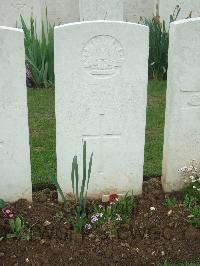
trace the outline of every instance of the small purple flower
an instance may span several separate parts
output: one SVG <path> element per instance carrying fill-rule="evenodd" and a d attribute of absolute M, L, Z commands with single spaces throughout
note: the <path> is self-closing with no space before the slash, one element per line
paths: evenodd
<path fill-rule="evenodd" d="M 90 224 L 85 224 L 85 229 L 87 230 L 91 230 L 92 229 L 92 225 Z"/>
<path fill-rule="evenodd" d="M 7 204 L 6 207 L 5 206 L 2 210 L 3 216 L 5 220 L 14 219 L 16 218 L 16 212 L 14 208 L 9 204 Z"/>
<path fill-rule="evenodd" d="M 95 215 L 94 214 L 91 218 L 91 222 L 94 223 L 98 221 L 98 217 Z"/>
<path fill-rule="evenodd" d="M 33 85 L 32 77 L 30 69 L 27 63 L 26 66 L 26 83 L 27 87 L 32 87 Z"/>

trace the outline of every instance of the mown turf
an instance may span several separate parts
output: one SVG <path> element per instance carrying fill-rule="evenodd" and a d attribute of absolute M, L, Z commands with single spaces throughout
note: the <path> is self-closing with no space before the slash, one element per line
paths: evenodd
<path fill-rule="evenodd" d="M 56 166 L 55 143 L 55 123 L 54 100 L 54 91 L 49 89 L 40 89 L 36 90 L 29 90 L 28 93 L 29 120 L 30 132 L 31 159 L 32 167 L 32 174 L 33 184 L 38 184 L 50 182 L 50 177 L 56 175 Z M 146 131 L 145 162 L 144 169 L 144 176 L 157 176 L 161 175 L 162 148 L 163 144 L 164 111 L 165 107 L 165 100 L 166 82 L 153 81 L 149 83 L 148 92 L 147 124 Z"/>
<path fill-rule="evenodd" d="M 164 131 L 165 107 L 166 83 L 167 82 L 163 82 L 154 81 L 149 83 L 148 92 L 148 100 L 147 115 L 146 136 L 145 155 L 144 172 L 144 176 L 161 176 L 162 168 L 162 153 L 163 149 Z"/>
<path fill-rule="evenodd" d="M 55 141 L 56 140 L 55 133 L 55 129 L 54 92 L 53 90 L 41 89 L 36 90 L 29 90 L 28 93 L 29 120 L 30 140 L 31 154 L 32 174 L 32 178 L 33 184 L 44 183 L 49 182 L 51 176 L 55 176 L 56 172 L 56 164 Z"/>

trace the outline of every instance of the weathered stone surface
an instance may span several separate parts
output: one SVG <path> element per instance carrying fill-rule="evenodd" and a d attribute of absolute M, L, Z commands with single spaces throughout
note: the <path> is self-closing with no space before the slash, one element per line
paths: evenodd
<path fill-rule="evenodd" d="M 41 0 L 1 0 L 0 3 L 0 26 L 15 27 L 21 28 L 21 20 L 20 15 L 22 16 L 28 26 L 30 23 L 30 17 L 32 17 L 36 19 L 37 25 L 37 32 L 40 33 L 41 27 Z"/>
<path fill-rule="evenodd" d="M 48 18 L 49 22 L 53 25 L 55 24 L 56 25 L 66 24 L 67 23 L 80 21 L 79 8 L 79 0 L 43 0 L 42 3 L 43 4 L 42 9 L 42 18 L 44 19 L 46 16 L 46 6 L 47 8 L 48 14 Z M 33 1 L 35 0 L 31 0 Z"/>
<path fill-rule="evenodd" d="M 87 140 L 88 156 L 94 151 L 93 164 L 88 196 L 100 198 L 103 194 L 118 193 L 122 194 L 133 190 L 133 193 L 138 194 L 142 191 L 145 132 L 148 67 L 148 28 L 144 26 L 125 22 L 110 22 L 101 21 L 97 22 L 84 22 L 55 27 L 55 67 L 56 89 L 57 157 L 58 180 L 64 192 L 71 192 L 71 166 L 73 155 L 78 155 L 80 170 L 82 174 L 82 141 Z"/>
<path fill-rule="evenodd" d="M 184 20 L 172 23 L 170 29 L 169 61 L 167 93 L 166 115 L 165 130 L 164 156 L 163 161 L 163 172 L 162 183 L 166 191 L 178 190 L 182 188 L 184 180 L 178 172 L 180 168 L 186 165 L 193 159 L 200 160 L 200 126 L 199 122 L 200 114 L 200 51 L 200 18 L 195 18 L 197 19 Z"/>
<path fill-rule="evenodd" d="M 104 20 L 123 21 L 123 0 L 79 0 L 80 18 L 81 21 L 85 21 L 102 20 Z"/>
<path fill-rule="evenodd" d="M 34 13 L 34 17 L 36 17 L 39 24 L 37 28 L 39 33 L 39 27 L 41 27 L 40 18 L 41 20 L 41 14 L 44 21 L 46 18 L 46 6 L 48 9 L 48 16 L 50 23 L 58 25 L 67 23 L 80 21 L 79 8 L 79 0 L 0 0 L 0 26 L 6 26 L 15 27 L 17 23 L 20 28 L 20 12 L 28 23 L 30 19 L 30 15 Z M 151 18 L 154 12 L 154 0 L 121 0 L 124 5 L 124 18 L 120 16 L 120 21 L 125 20 L 123 21 L 138 22 L 140 19 L 140 17 Z M 102 4 L 101 6 L 105 9 L 109 1 L 117 2 L 120 0 L 107 0 L 105 3 L 105 0 L 101 0 Z M 120 13 L 121 8 L 120 6 L 120 10 L 111 10 L 110 15 Z M 86 2 L 86 7 L 91 0 L 82 0 Z M 106 5 L 105 7 L 103 6 L 104 2 Z M 104 19 L 104 17 L 100 19 Z"/>
<path fill-rule="evenodd" d="M 200 15 L 200 0 L 159 0 L 159 13 L 161 20 L 165 20 L 166 24 L 166 27 L 169 27 L 170 17 L 170 15 L 172 15 L 177 5 L 181 8 L 180 12 L 177 19 L 179 19 L 178 20 L 187 18 L 190 14 L 191 12 L 191 16 L 194 17 L 199 17 Z"/>
<path fill-rule="evenodd" d="M 0 82 L 0 123 L 1 127 L 0 134 L 0 198 L 2 198 L 6 201 L 14 201 L 22 198 L 31 200 L 32 196 L 31 171 L 30 164 L 29 137 L 27 103 L 27 97 L 25 69 L 24 33 L 20 30 L 3 27 L 0 27 L 0 71 L 1 75 Z"/>
<path fill-rule="evenodd" d="M 155 11 L 154 10 L 156 6 L 156 0 L 123 0 L 124 4 L 124 21 L 136 22 L 137 23 L 139 22 L 141 17 L 146 18 L 152 18 L 153 16 Z"/>

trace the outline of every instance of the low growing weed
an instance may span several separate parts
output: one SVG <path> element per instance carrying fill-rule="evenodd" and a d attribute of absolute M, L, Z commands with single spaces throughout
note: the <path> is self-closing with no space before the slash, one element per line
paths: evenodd
<path fill-rule="evenodd" d="M 115 194 L 111 194 L 110 196 L 111 200 L 106 204 L 102 205 L 103 204 L 96 205 L 96 204 L 92 206 L 89 213 L 88 218 L 87 224 L 85 225 L 85 229 L 86 231 L 91 230 L 95 230 L 101 227 L 108 227 L 108 228 L 112 233 L 116 233 L 118 230 L 121 224 L 127 223 L 129 219 L 133 212 L 133 211 L 136 207 L 136 202 L 134 197 L 126 195 L 124 198 L 118 199 L 117 195 Z"/>
<path fill-rule="evenodd" d="M 188 222 L 193 224 L 196 225 L 200 226 L 200 162 L 196 161 L 197 160 L 192 160 L 190 166 L 186 166 L 182 167 L 179 171 L 180 173 L 183 177 L 186 185 L 185 184 L 184 193 L 184 205 L 186 209 L 190 212 L 190 219 Z"/>
<path fill-rule="evenodd" d="M 7 234 L 6 238 L 19 238 L 23 239 L 30 240 L 32 236 L 32 234 L 31 230 L 26 228 L 25 225 L 24 221 L 22 217 L 23 216 L 17 215 L 15 208 L 12 205 L 7 203 L 2 200 L 0 200 L 0 207 L 1 213 L 4 223 L 9 225 L 10 229 L 10 233 L 8 234 Z"/>
<path fill-rule="evenodd" d="M 177 199 L 174 197 L 170 198 L 165 199 L 163 205 L 165 205 L 165 206 L 170 208 L 171 207 L 175 206 L 177 203 Z"/>

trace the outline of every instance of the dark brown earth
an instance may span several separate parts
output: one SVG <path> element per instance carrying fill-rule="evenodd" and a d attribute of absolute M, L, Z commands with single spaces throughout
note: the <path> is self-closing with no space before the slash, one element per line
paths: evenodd
<path fill-rule="evenodd" d="M 177 198 L 177 204 L 172 207 L 167 207 L 163 205 L 164 199 L 173 195 L 164 194 L 161 188 L 159 179 L 154 178 L 144 182 L 143 195 L 137 199 L 138 201 L 137 208 L 130 220 L 128 224 L 122 226 L 120 232 L 116 235 L 108 234 L 106 230 L 101 230 L 83 236 L 83 240 L 78 236 L 73 234 L 70 227 L 70 222 L 66 218 L 59 221 L 54 217 L 57 212 L 62 210 L 62 205 L 57 203 L 57 193 L 48 189 L 34 193 L 34 200 L 31 204 L 23 200 L 16 202 L 15 205 L 18 213 L 22 215 L 27 224 L 27 227 L 32 229 L 33 233 L 33 237 L 31 241 L 23 240 L 5 240 L 0 238 L 0 265 L 16 266 L 27 265 L 133 265 L 159 265 L 166 261 L 174 263 L 191 262 L 196 263 L 200 263 L 200 229 L 187 223 L 188 213 L 184 210 L 182 202 L 184 196 L 180 193 L 176 193 L 172 194 Z M 4 225 L 0 224 L 0 237 L 7 233 Z M 150 210 L 151 207 L 155 207 L 155 210 Z"/>

